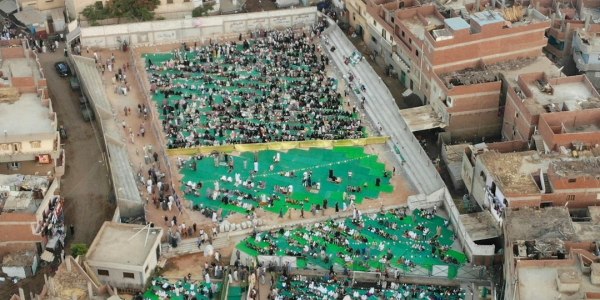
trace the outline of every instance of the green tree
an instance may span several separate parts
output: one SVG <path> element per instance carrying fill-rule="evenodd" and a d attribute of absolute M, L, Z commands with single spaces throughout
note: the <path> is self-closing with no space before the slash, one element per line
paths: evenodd
<path fill-rule="evenodd" d="M 192 13 L 192 17 L 200 17 L 208 15 L 209 12 L 213 9 L 214 5 L 214 3 L 209 3 L 197 7 L 193 9 Z"/>
<path fill-rule="evenodd" d="M 104 6 L 100 0 L 93 4 L 88 6 L 82 11 L 82 15 L 92 24 L 97 24 L 96 21 L 111 18 L 125 19 L 135 21 L 146 21 L 154 19 L 154 11 L 160 3 L 160 0 L 111 0 Z"/>
<path fill-rule="evenodd" d="M 101 1 L 98 1 L 93 4 L 88 6 L 83 9 L 82 14 L 84 17 L 92 23 L 94 23 L 99 20 L 102 20 L 107 18 L 110 17 L 109 13 L 106 7 L 104 7 Z"/>
<path fill-rule="evenodd" d="M 80 255 L 84 255 L 86 254 L 88 250 L 88 246 L 85 244 L 79 243 L 75 243 L 71 245 L 71 255 L 74 257 L 76 257 Z"/>
<path fill-rule="evenodd" d="M 146 21 L 154 19 L 154 11 L 160 3 L 160 0 L 111 0 L 109 3 L 109 9 L 112 17 L 121 18 L 125 18 L 130 20 L 139 21 Z"/>

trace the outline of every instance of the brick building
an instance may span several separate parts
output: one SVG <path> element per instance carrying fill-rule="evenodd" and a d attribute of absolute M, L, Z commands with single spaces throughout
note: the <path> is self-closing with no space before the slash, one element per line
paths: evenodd
<path fill-rule="evenodd" d="M 505 287 L 504 291 L 505 299 L 598 299 L 600 295 L 600 260 L 598 256 L 600 236 L 595 228 L 600 220 L 600 210 L 596 207 L 584 208 L 588 216 L 584 219 L 573 218 L 570 214 L 569 210 L 563 207 L 540 209 L 523 209 L 507 212 L 504 228 L 505 236 L 504 267 Z"/>
<path fill-rule="evenodd" d="M 579 71 L 586 74 L 590 79 L 596 88 L 600 88 L 600 41 L 599 32 L 593 32 L 584 29 L 577 29 L 573 39 L 573 57 L 576 66 Z"/>
<path fill-rule="evenodd" d="M 597 140 L 597 137 L 590 137 L 589 130 L 594 131 L 595 121 L 589 118 L 597 116 L 600 105 L 600 95 L 592 85 L 586 76 L 582 75 L 566 77 L 552 77 L 557 75 L 541 72 L 517 74 L 516 80 L 509 81 L 510 87 L 507 91 L 502 131 L 502 140 L 522 140 L 534 143 L 538 150 L 548 152 L 557 149 L 557 143 L 553 139 L 563 139 L 558 146 L 570 147 L 569 138 L 572 142 L 581 139 Z M 565 131 L 555 132 L 548 127 L 556 128 L 564 117 Z M 576 131 L 587 130 L 589 133 L 573 135 Z M 584 139 L 581 135 L 588 136 Z"/>
<path fill-rule="evenodd" d="M 3 172 L 12 174 L 16 172 L 48 174 L 57 177 L 64 175 L 64 152 L 61 146 L 61 139 L 58 130 L 58 120 L 48 93 L 47 82 L 36 59 L 31 51 L 20 46 L 21 41 L 5 41 L 6 46 L 0 48 L 0 55 L 2 59 L 0 66 L 0 71 L 2 75 L 0 79 L 0 112 L 3 117 L 0 121 L 0 129 L 3 133 L 0 137 L 0 161 L 5 167 Z"/>
<path fill-rule="evenodd" d="M 579 29 L 584 29 L 589 32 L 596 33 L 600 32 L 600 18 L 599 14 L 600 2 L 592 0 L 579 0 L 575 1 L 555 0 L 534 0 L 530 2 L 537 10 L 551 19 L 551 25 L 547 32 L 548 40 L 548 45 L 543 49 L 554 59 L 566 64 L 566 59 L 572 55 L 573 44 L 572 43 L 575 32 Z"/>
<path fill-rule="evenodd" d="M 597 137 L 593 147 L 583 146 L 580 151 L 571 150 L 546 154 L 535 151 L 523 151 L 523 145 L 518 146 L 516 142 L 498 143 L 500 147 L 493 144 L 488 146 L 471 147 L 466 151 L 463 160 L 463 179 L 468 190 L 480 206 L 491 211 L 497 221 L 501 222 L 506 208 L 565 206 L 572 208 L 579 208 L 597 205 L 600 198 L 600 147 L 594 146 L 600 142 L 598 132 L 591 132 L 586 136 Z"/>
<path fill-rule="evenodd" d="M 40 254 L 44 250 L 49 250 L 59 257 L 63 248 L 66 232 L 63 221 L 64 201 L 59 195 L 61 177 L 64 173 L 65 165 L 65 157 L 57 127 L 58 121 L 50 99 L 46 81 L 34 52 L 21 46 L 21 40 L 0 41 L 0 55 L 2 59 L 0 66 L 0 112 L 1 116 L 0 125 L 0 170 L 0 256 L 8 252 L 15 252 L 21 247 L 29 248 L 34 247 Z"/>
<path fill-rule="evenodd" d="M 348 0 L 350 23 L 357 32 L 361 31 L 364 40 L 372 51 L 382 59 L 392 74 L 398 74 L 399 83 L 420 97 L 425 105 L 429 105 L 441 121 L 441 126 L 449 135 L 450 140 L 474 140 L 485 137 L 498 135 L 502 126 L 506 87 L 501 75 L 507 68 L 516 71 L 523 59 L 542 60 L 542 48 L 548 43 L 544 33 L 550 26 L 551 20 L 533 7 L 520 6 L 510 1 L 452 1 L 442 6 L 426 0 L 387 1 L 383 0 Z M 552 63 L 540 64 L 536 66 L 543 67 Z M 366 4 L 367 13 L 363 12 Z"/>

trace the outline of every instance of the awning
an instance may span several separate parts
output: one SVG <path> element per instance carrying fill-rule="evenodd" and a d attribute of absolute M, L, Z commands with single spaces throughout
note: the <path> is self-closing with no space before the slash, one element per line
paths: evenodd
<path fill-rule="evenodd" d="M 46 16 L 36 9 L 28 9 L 21 11 L 14 14 L 14 17 L 20 22 L 24 25 L 28 27 L 32 26 L 37 27 L 44 27 L 45 25 L 46 20 Z"/>
<path fill-rule="evenodd" d="M 70 25 L 77 22 L 78 21 L 74 21 L 70 23 L 68 27 L 69 27 L 69 32 L 67 33 L 66 40 L 67 44 L 71 44 L 70 43 L 81 35 L 81 30 L 79 26 L 76 27 L 71 30 L 72 26 Z"/>
<path fill-rule="evenodd" d="M 422 106 L 400 110 L 400 113 L 408 125 L 409 129 L 413 132 L 431 129 L 436 128 L 442 128 L 446 125 L 442 122 L 441 117 L 438 116 L 430 105 Z"/>
<path fill-rule="evenodd" d="M 0 2 L 0 10 L 4 13 L 8 15 L 18 10 L 16 9 L 18 8 L 15 0 L 3 0 L 1 1 Z"/>
<path fill-rule="evenodd" d="M 53 253 L 47 250 L 46 249 L 42 255 L 41 254 L 41 259 L 47 262 L 53 262 L 55 257 Z"/>

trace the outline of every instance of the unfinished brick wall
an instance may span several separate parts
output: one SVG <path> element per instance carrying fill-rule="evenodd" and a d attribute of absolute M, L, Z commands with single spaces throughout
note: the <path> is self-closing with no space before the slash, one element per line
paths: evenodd
<path fill-rule="evenodd" d="M 12 86 L 16 88 L 22 93 L 37 93 L 37 88 L 36 90 L 35 82 L 33 77 L 12 77 L 11 80 Z"/>
<path fill-rule="evenodd" d="M 600 132 L 596 131 L 577 132 L 567 133 L 562 131 L 563 125 L 571 128 L 588 125 L 600 126 L 600 109 L 587 109 L 587 110 L 560 112 L 541 114 L 538 126 L 539 131 L 547 145 L 552 149 L 556 150 L 563 146 L 567 148 L 571 147 L 573 142 L 577 141 L 590 145 L 600 144 Z"/>
<path fill-rule="evenodd" d="M 25 56 L 24 51 L 22 47 L 9 47 L 7 48 L 0 48 L 0 54 L 3 60 L 19 58 L 25 58 Z"/>

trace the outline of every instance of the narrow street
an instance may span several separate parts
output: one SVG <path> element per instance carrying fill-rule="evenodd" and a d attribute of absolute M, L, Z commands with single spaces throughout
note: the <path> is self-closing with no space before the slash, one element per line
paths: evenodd
<path fill-rule="evenodd" d="M 75 229 L 74 237 L 67 233 L 65 253 L 70 254 L 70 243 L 84 243 L 90 245 L 103 222 L 112 218 L 115 206 L 110 203 L 111 190 L 109 184 L 108 170 L 104 161 L 101 141 L 96 138 L 95 130 L 90 123 L 85 122 L 79 110 L 78 92 L 72 90 L 69 83 L 69 79 L 59 77 L 54 66 L 55 62 L 65 60 L 61 47 L 54 53 L 39 54 L 40 63 L 48 83 L 54 111 L 56 112 L 59 125 L 63 125 L 67 129 L 68 138 L 62 141 L 66 156 L 66 170 L 61 182 L 60 195 L 65 198 L 65 225 L 73 224 Z M 18 287 L 22 288 L 27 296 L 30 292 L 39 293 L 44 285 L 44 275 L 52 271 L 49 266 L 40 268 L 35 276 L 21 280 L 14 284 L 10 280 L 0 286 L 0 299 L 9 299 L 14 294 L 18 294 Z"/>
<path fill-rule="evenodd" d="M 78 99 L 79 93 L 71 89 L 68 78 L 60 78 L 54 68 L 54 62 L 65 60 L 62 47 L 53 53 L 40 54 L 40 62 L 48 82 L 54 109 L 57 114 L 59 125 L 63 125 L 67 129 L 68 139 L 63 142 L 66 155 L 66 171 L 61 182 L 61 194 L 65 199 L 66 206 L 65 213 L 65 224 L 74 224 L 75 230 L 74 236 L 67 235 L 67 250 L 71 242 L 91 244 L 102 223 L 111 218 L 114 212 L 114 204 L 110 203 L 111 191 L 109 184 L 109 174 L 103 154 L 101 137 L 97 126 L 84 121 L 80 111 Z"/>

